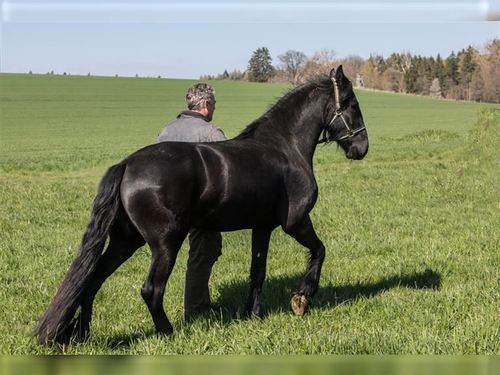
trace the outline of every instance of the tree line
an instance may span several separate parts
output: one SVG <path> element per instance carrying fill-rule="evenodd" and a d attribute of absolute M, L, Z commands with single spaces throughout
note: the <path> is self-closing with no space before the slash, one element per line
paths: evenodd
<path fill-rule="evenodd" d="M 428 57 L 409 53 L 394 53 L 385 59 L 382 55 L 372 54 L 367 59 L 356 56 L 338 59 L 333 50 L 321 50 L 309 57 L 301 51 L 290 50 L 278 56 L 278 63 L 274 65 L 268 48 L 264 47 L 257 48 L 252 54 L 246 71 L 233 70 L 232 72 L 225 71 L 221 74 L 214 76 L 202 76 L 201 79 L 220 79 L 243 80 L 258 82 L 286 82 L 298 84 L 316 75 L 328 73 L 331 67 L 342 64 L 346 73 L 357 87 L 411 94 L 428 95 L 436 97 L 460 100 L 469 100 L 500 103 L 500 39 L 495 39 L 479 49 L 469 46 L 446 57 L 440 55 Z"/>

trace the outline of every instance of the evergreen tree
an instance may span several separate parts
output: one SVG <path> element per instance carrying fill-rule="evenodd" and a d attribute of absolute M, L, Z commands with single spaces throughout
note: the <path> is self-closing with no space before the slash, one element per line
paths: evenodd
<path fill-rule="evenodd" d="M 432 77 L 434 73 L 435 65 L 435 60 L 433 56 L 425 58 L 426 70 L 429 77 Z"/>
<path fill-rule="evenodd" d="M 417 83 L 417 93 L 419 94 L 428 95 L 432 80 L 432 70 L 431 63 L 429 58 L 425 57 L 418 56 L 417 61 L 417 76 L 418 74 Z"/>
<path fill-rule="evenodd" d="M 460 79 L 461 83 L 466 85 L 470 84 L 474 72 L 476 67 L 475 59 L 477 52 L 471 45 L 465 50 L 461 51 L 459 62 Z"/>
<path fill-rule="evenodd" d="M 433 73 L 433 78 L 437 78 L 439 79 L 439 83 L 441 90 L 446 91 L 447 86 L 446 77 L 446 71 L 443 60 L 442 59 L 440 55 L 441 54 L 438 54 L 435 61 Z"/>
<path fill-rule="evenodd" d="M 267 47 L 262 47 L 254 51 L 250 60 L 248 64 L 249 80 L 257 82 L 267 82 L 272 77 L 274 72 L 274 68 L 272 65 L 272 59 L 270 55 L 269 51 Z"/>
<path fill-rule="evenodd" d="M 418 68 L 416 64 L 414 64 L 407 72 L 404 76 L 406 92 L 409 93 L 418 93 L 417 78 L 418 80 Z"/>
<path fill-rule="evenodd" d="M 455 85 L 457 85 L 459 82 L 458 58 L 456 56 L 454 52 L 452 51 L 451 55 L 446 59 L 446 72 L 447 78 L 451 81 L 449 82 Z"/>
<path fill-rule="evenodd" d="M 382 55 L 374 55 L 373 58 L 376 69 L 379 74 L 383 74 L 387 68 L 387 64 Z M 372 56 L 369 57 L 372 58 Z"/>

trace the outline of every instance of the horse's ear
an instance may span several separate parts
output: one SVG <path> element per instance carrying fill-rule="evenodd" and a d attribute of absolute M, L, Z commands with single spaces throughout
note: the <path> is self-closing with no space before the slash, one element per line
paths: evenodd
<path fill-rule="evenodd" d="M 343 69 L 342 65 L 340 65 L 337 69 L 335 73 L 335 78 L 340 82 L 344 76 Z"/>
<path fill-rule="evenodd" d="M 334 77 L 335 73 L 335 68 L 332 68 L 329 75 L 330 79 L 332 79 Z"/>

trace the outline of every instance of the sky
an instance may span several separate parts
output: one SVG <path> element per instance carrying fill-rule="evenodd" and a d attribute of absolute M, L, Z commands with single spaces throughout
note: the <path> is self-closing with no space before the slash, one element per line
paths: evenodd
<path fill-rule="evenodd" d="M 198 78 L 202 75 L 223 73 L 224 69 L 245 71 L 253 50 L 264 46 L 269 48 L 275 64 L 279 63 L 278 56 L 291 49 L 301 51 L 310 56 L 322 49 L 334 50 L 338 58 L 356 55 L 366 58 L 371 54 L 389 55 L 394 52 L 408 52 L 425 56 L 447 56 L 470 45 L 480 48 L 493 39 L 500 37 L 500 0 L 423 0 L 419 1 L 393 0 L 378 1 L 358 0 L 337 1 L 329 0 L 271 0 L 267 1 L 235 0 L 202 1 L 158 0 L 133 1 L 129 0 L 73 1 L 0 0 L 0 71 L 44 73 L 52 70 L 56 73 L 133 76 L 160 76 L 170 78 Z"/>

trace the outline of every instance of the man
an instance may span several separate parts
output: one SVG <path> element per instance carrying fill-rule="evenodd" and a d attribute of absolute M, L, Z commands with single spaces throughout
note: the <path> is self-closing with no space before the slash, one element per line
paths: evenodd
<path fill-rule="evenodd" d="M 186 99 L 188 110 L 182 112 L 178 115 L 176 120 L 166 125 L 160 133 L 158 138 L 158 142 L 169 141 L 194 142 L 209 142 L 225 140 L 225 136 L 222 130 L 209 123 L 212 119 L 215 108 L 215 90 L 210 86 L 203 83 L 198 83 L 191 87 L 186 94 Z"/>
<path fill-rule="evenodd" d="M 214 232 L 192 229 L 189 233 L 190 248 L 187 268 L 184 301 L 184 315 L 186 320 L 207 312 L 210 307 L 210 297 L 208 283 L 213 265 L 221 254 L 222 240 L 220 232 Z M 210 85 L 199 83 L 191 87 L 186 94 L 187 110 L 180 113 L 176 120 L 166 125 L 160 133 L 157 142 L 169 141 L 192 142 L 208 142 L 221 141 L 226 139 L 223 131 L 210 123 L 215 109 L 215 91 Z"/>

